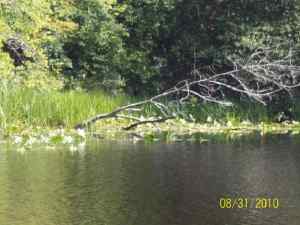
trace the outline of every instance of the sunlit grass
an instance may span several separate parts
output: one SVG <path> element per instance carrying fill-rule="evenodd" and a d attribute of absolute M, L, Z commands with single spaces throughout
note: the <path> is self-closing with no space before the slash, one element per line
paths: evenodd
<path fill-rule="evenodd" d="M 12 124 L 21 124 L 25 126 L 38 126 L 53 127 L 58 126 L 71 127 L 93 115 L 100 113 L 108 112 L 119 106 L 130 102 L 130 98 L 124 95 L 120 95 L 112 97 L 103 92 L 68 91 L 64 92 L 56 91 L 42 91 L 25 88 L 10 88 L 2 86 L 0 93 L 0 126 L 5 129 Z"/>
<path fill-rule="evenodd" d="M 55 128 L 60 127 L 71 128 L 76 124 L 94 115 L 101 113 L 109 112 L 118 107 L 142 99 L 130 97 L 124 94 L 120 94 L 116 96 L 112 96 L 102 91 L 89 92 L 81 90 L 58 91 L 54 90 L 48 91 L 17 87 L 11 87 L 8 85 L 0 84 L 0 129 L 5 130 L 11 129 L 11 127 L 40 127 Z M 246 121 L 250 123 L 270 122 L 274 121 L 274 118 L 265 106 L 255 103 L 245 103 L 236 103 L 233 107 L 224 107 L 214 104 L 194 104 L 186 105 L 180 109 L 180 115 L 177 116 L 181 118 L 191 119 L 195 122 L 200 123 L 212 122 L 216 121 L 222 124 L 230 123 L 231 125 L 236 126 Z M 152 116 L 159 111 L 149 104 L 140 115 L 136 116 Z M 297 103 L 294 108 L 296 117 L 295 120 L 299 119 L 300 111 L 300 107 Z"/>
<path fill-rule="evenodd" d="M 272 119 L 270 114 L 265 106 L 256 103 L 238 104 L 238 103 L 231 107 L 226 107 L 214 104 L 208 104 L 199 106 L 195 106 L 189 107 L 187 111 L 192 114 L 197 121 L 202 122 L 207 122 L 207 119 L 216 120 L 220 122 L 225 122 L 240 123 L 244 121 L 249 121 L 253 123 L 266 122 L 270 122 Z"/>

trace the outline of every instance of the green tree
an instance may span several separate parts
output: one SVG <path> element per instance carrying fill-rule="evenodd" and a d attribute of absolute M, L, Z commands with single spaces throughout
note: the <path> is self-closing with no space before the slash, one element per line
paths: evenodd
<path fill-rule="evenodd" d="M 182 79 L 186 79 L 196 65 L 197 68 L 211 64 L 219 65 L 220 71 L 230 65 L 227 58 L 241 58 L 248 54 L 254 49 L 260 47 L 272 47 L 285 46 L 280 49 L 285 51 L 293 42 L 298 44 L 299 36 L 299 2 L 293 0 L 289 1 L 271 0 L 264 1 L 256 0 L 242 0 L 238 1 L 222 0 L 202 0 L 196 1 L 182 0 L 178 1 L 170 0 L 143 1 L 139 0 L 123 0 L 118 3 L 126 6 L 126 10 L 117 17 L 119 22 L 127 28 L 129 35 L 125 40 L 127 49 L 135 53 L 142 53 L 143 57 L 138 57 L 144 61 L 145 71 L 151 74 L 152 78 L 151 82 L 159 83 L 162 89 L 170 86 Z M 134 85 L 136 76 L 128 80 Z M 144 77 L 149 78 L 149 74 Z"/>
<path fill-rule="evenodd" d="M 110 6 L 100 1 L 94 0 L 85 0 L 83 1 L 76 1 L 76 9 L 73 15 L 73 20 L 78 26 L 78 30 L 69 36 L 64 45 L 64 49 L 69 58 L 72 60 L 72 68 L 67 72 L 73 77 L 83 82 L 86 87 L 90 88 L 101 87 L 109 90 L 118 88 L 122 85 L 121 70 L 124 65 L 123 60 L 125 57 L 125 50 L 123 47 L 123 38 L 126 34 L 126 32 L 120 24 L 116 23 L 113 16 L 109 12 Z"/>
<path fill-rule="evenodd" d="M 61 72 L 61 60 L 55 60 L 57 56 L 50 53 L 49 49 L 58 46 L 54 44 L 61 42 L 61 38 L 65 32 L 75 29 L 76 25 L 70 21 L 63 17 L 63 10 L 70 7 L 69 1 L 56 1 L 52 0 L 42 1 L 16 0 L 14 1 L 4 0 L 0 2 L 0 59 L 1 63 L 0 68 L 0 79 L 10 81 L 16 84 L 32 87 L 41 88 L 62 88 L 62 83 L 59 76 Z M 9 54 L 2 49 L 3 45 L 8 39 L 13 37 L 18 39 L 26 44 L 27 48 L 26 53 L 34 58 L 34 62 L 26 62 L 26 65 L 17 67 L 13 65 L 13 60 L 9 58 Z M 59 10 L 55 10 L 54 5 L 63 3 L 65 5 Z M 55 51 L 59 51 L 57 48 Z"/>

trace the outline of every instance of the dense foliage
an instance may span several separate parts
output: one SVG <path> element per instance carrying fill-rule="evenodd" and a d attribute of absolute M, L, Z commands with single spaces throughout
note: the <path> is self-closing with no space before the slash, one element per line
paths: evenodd
<path fill-rule="evenodd" d="M 240 58 L 248 54 L 256 48 L 261 47 L 268 47 L 277 48 L 280 54 L 291 46 L 298 48 L 300 31 L 299 18 L 300 2 L 296 0 L 268 0 L 264 1 L 256 0 L 201 0 L 197 1 L 181 0 L 51 0 L 38 1 L 27 0 L 0 0 L 0 77 L 1 81 L 15 82 L 30 87 L 55 88 L 80 86 L 88 89 L 99 88 L 113 91 L 124 90 L 134 95 L 149 94 L 166 88 L 178 81 L 192 75 L 191 70 L 213 64 L 219 70 L 223 70 L 230 65 L 228 58 Z M 28 57 L 33 57 L 35 61 L 26 61 L 25 65 L 18 66 L 14 65 L 14 61 L 3 47 L 6 41 L 13 36 L 25 42 L 27 47 L 26 53 Z"/>
<path fill-rule="evenodd" d="M 157 78 L 165 86 L 184 78 L 192 71 L 194 67 L 198 68 L 211 64 L 215 64 L 223 66 L 228 64 L 227 58 L 239 58 L 248 54 L 254 49 L 258 47 L 271 47 L 273 48 L 281 46 L 281 50 L 286 50 L 288 46 L 298 43 L 299 37 L 299 3 L 295 1 L 273 1 L 246 0 L 234 1 L 224 0 L 180 1 L 164 0 L 146 1 L 126 0 L 122 3 L 128 5 L 125 12 L 117 19 L 127 27 L 130 35 L 126 42 L 128 47 L 145 53 L 151 66 L 156 66 L 160 68 L 160 72 Z"/>

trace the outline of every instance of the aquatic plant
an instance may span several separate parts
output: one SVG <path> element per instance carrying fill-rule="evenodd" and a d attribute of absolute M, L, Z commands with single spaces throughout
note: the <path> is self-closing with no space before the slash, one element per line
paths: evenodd
<path fill-rule="evenodd" d="M 113 97 L 101 92 L 70 91 L 61 92 L 56 90 L 44 91 L 34 89 L 17 87 L 13 86 L 4 87 L 0 85 L 0 128 L 8 132 L 13 132 L 16 130 L 21 130 L 30 126 L 53 127 L 71 127 L 88 116 L 91 116 L 98 112 L 107 112 L 122 104 L 130 102 L 130 98 L 124 95 L 121 95 Z M 79 135 L 83 135 L 83 131 L 79 131 Z"/>

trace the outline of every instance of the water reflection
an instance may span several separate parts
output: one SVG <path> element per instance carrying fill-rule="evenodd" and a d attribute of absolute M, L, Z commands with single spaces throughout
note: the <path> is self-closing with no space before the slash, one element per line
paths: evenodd
<path fill-rule="evenodd" d="M 53 151 L 47 151 L 43 148 L 32 150 L 22 154 L 13 150 L 0 150 L 0 224 L 29 225 L 55 225 L 59 224 L 70 225 L 122 225 L 126 224 L 163 225 L 201 224 L 205 225 L 242 224 L 248 225 L 281 224 L 299 224 L 300 196 L 300 160 L 299 143 L 297 139 L 276 136 L 256 139 L 249 141 L 240 141 L 224 143 L 190 144 L 186 143 L 166 144 L 161 143 L 149 145 L 143 144 L 89 143 L 84 151 L 74 152 L 62 149 Z M 218 202 L 221 197 L 234 197 L 254 198 L 261 197 L 280 198 L 281 209 L 219 209 Z"/>

